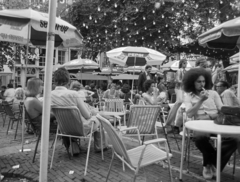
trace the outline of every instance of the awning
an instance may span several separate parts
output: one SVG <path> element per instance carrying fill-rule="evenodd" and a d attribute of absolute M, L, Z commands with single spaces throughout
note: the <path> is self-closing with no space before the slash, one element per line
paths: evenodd
<path fill-rule="evenodd" d="M 140 75 L 135 75 L 125 74 L 121 74 L 116 76 L 112 76 L 110 77 L 114 80 L 137 80 L 139 76 Z"/>
<path fill-rule="evenodd" d="M 108 80 L 108 77 L 106 76 L 95 75 L 91 74 L 83 73 L 77 73 L 76 76 L 77 79 L 80 80 L 93 80 L 91 81 L 98 80 Z"/>
<path fill-rule="evenodd" d="M 240 64 L 235 64 L 231 65 L 225 68 L 224 71 L 231 72 L 235 72 L 236 71 L 237 73 L 239 65 Z"/>
<path fill-rule="evenodd" d="M 239 62 L 239 53 L 238 53 L 236 54 L 235 54 L 229 58 L 230 64 L 234 64 Z"/>

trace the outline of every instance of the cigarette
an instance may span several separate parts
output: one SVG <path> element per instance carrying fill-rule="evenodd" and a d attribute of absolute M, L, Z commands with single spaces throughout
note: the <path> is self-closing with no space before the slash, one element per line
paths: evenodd
<path fill-rule="evenodd" d="M 201 88 L 203 89 L 204 92 L 205 90 L 205 88 Z"/>

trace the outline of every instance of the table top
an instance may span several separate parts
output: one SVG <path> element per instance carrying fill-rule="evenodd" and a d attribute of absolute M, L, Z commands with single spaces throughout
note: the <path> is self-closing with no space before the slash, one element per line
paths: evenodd
<path fill-rule="evenodd" d="M 112 112 L 104 111 L 100 111 L 99 114 L 102 115 L 100 114 L 111 116 L 120 116 L 126 114 L 123 112 Z"/>
<path fill-rule="evenodd" d="M 240 126 L 220 125 L 216 124 L 215 124 L 213 120 L 192 120 L 194 121 L 189 121 L 185 123 L 185 127 L 191 130 L 192 130 L 196 131 L 201 132 L 216 134 L 225 134 L 236 135 L 240 135 Z"/>

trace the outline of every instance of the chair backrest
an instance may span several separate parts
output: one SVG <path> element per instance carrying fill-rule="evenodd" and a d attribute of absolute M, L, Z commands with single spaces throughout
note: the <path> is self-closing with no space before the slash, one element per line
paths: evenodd
<path fill-rule="evenodd" d="M 76 106 L 54 106 L 56 105 L 52 106 L 52 110 L 55 116 L 59 126 L 59 128 L 62 134 L 80 136 L 85 136 L 83 123 L 81 114 L 79 110 Z"/>
<path fill-rule="evenodd" d="M 15 118 L 14 114 L 12 110 L 12 106 L 9 102 L 5 101 L 4 102 L 3 100 L 2 105 L 7 115 L 11 118 Z"/>
<path fill-rule="evenodd" d="M 123 99 L 105 99 L 104 106 L 104 111 L 113 112 L 124 112 L 124 104 Z"/>
<path fill-rule="evenodd" d="M 25 119 L 27 119 L 29 123 L 30 124 L 32 129 L 35 134 L 37 134 L 41 133 L 41 124 L 42 120 L 41 122 L 40 120 L 36 122 L 37 121 L 34 122 L 31 118 L 24 104 L 23 105 L 25 112 Z"/>
<path fill-rule="evenodd" d="M 146 105 L 144 100 L 142 99 L 140 99 L 138 105 Z"/>
<path fill-rule="evenodd" d="M 131 126 L 138 127 L 140 134 L 153 134 L 155 131 L 155 125 L 158 118 L 160 114 L 161 106 L 157 105 L 132 105 L 130 108 L 129 120 L 127 124 L 128 127 L 133 127 Z M 130 134 L 136 134 L 136 130 L 128 130 L 127 133 Z"/>
<path fill-rule="evenodd" d="M 122 157 L 124 157 L 124 160 L 131 165 L 132 165 L 128 155 L 125 147 L 122 141 L 117 133 L 109 121 L 98 114 L 96 116 L 99 120 L 101 124 L 107 133 L 110 141 L 115 152 Z"/>

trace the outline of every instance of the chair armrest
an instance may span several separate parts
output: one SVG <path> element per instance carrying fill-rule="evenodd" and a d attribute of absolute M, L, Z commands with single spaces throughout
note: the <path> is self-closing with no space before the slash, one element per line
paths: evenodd
<path fill-rule="evenodd" d="M 115 118 L 120 120 L 122 118 L 120 116 L 114 115 L 112 116 L 115 117 Z"/>
<path fill-rule="evenodd" d="M 157 138 L 159 139 L 155 139 L 144 142 L 145 145 L 154 144 L 155 143 L 162 142 L 166 142 L 166 139 L 164 138 Z"/>
<path fill-rule="evenodd" d="M 119 131 L 121 132 L 129 130 L 137 130 L 137 132 L 139 144 L 141 144 L 141 141 L 139 129 L 136 127 L 128 127 L 126 128 L 121 129 L 120 127 Z"/>
<path fill-rule="evenodd" d="M 131 130 L 135 130 L 134 129 L 139 131 L 137 127 L 128 127 L 126 128 L 120 129 L 121 133 L 123 131 Z"/>

